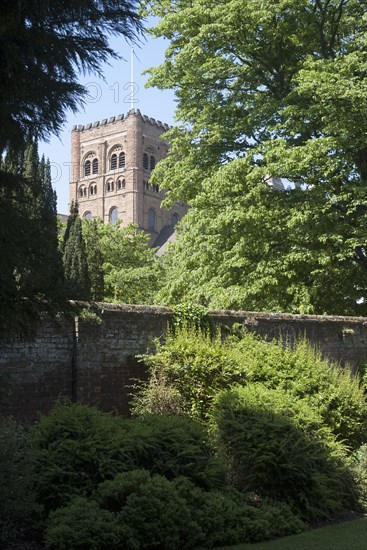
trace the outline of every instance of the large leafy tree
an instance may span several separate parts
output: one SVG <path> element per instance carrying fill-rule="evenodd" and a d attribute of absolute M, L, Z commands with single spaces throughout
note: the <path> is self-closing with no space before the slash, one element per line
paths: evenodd
<path fill-rule="evenodd" d="M 166 135 L 172 145 L 171 154 L 157 167 L 154 177 L 166 183 L 172 200 L 185 199 L 195 208 L 188 219 L 168 277 L 166 300 L 193 293 L 209 304 L 322 313 L 355 313 L 363 310 L 367 289 L 366 223 L 367 185 L 367 64 L 367 2 L 363 0 L 277 0 L 168 1 L 147 2 L 150 12 L 163 18 L 152 33 L 170 39 L 164 63 L 151 71 L 150 83 L 161 88 L 174 88 L 178 99 L 177 117 L 183 124 Z M 281 195 L 265 187 L 268 174 L 293 182 L 293 188 Z M 192 286 L 186 285 L 190 271 L 197 271 L 198 277 L 192 277 Z"/>
<path fill-rule="evenodd" d="M 105 224 L 100 220 L 83 220 L 83 232 L 86 244 L 89 264 L 89 271 L 92 282 L 92 288 L 99 288 L 99 300 L 103 289 L 105 300 L 109 301 L 140 304 L 153 303 L 160 279 L 160 266 L 155 254 L 155 250 L 148 246 L 149 236 L 132 223 L 125 228 L 118 222 L 114 224 Z M 100 279 L 101 273 L 100 259 L 102 259 L 103 285 Z"/>

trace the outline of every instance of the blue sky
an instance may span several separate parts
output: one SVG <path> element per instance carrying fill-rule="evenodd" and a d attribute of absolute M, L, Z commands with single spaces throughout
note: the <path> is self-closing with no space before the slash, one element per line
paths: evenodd
<path fill-rule="evenodd" d="M 57 194 L 58 213 L 68 213 L 69 191 L 69 165 L 71 158 L 71 128 L 77 124 L 85 124 L 122 113 L 126 114 L 130 108 L 131 78 L 130 64 L 131 46 L 122 38 L 112 38 L 110 43 L 114 50 L 118 52 L 124 59 L 110 61 L 110 65 L 106 64 L 103 68 L 105 82 L 93 75 L 81 75 L 80 82 L 87 86 L 89 94 L 89 98 L 77 114 L 67 112 L 67 121 L 59 137 L 52 137 L 49 143 L 39 143 L 39 152 L 50 159 L 52 170 L 52 182 Z M 134 61 L 134 107 L 140 109 L 142 113 L 169 124 L 173 124 L 175 105 L 173 91 L 161 91 L 154 88 L 144 88 L 149 75 L 142 76 L 141 72 L 145 69 L 160 64 L 164 58 L 164 51 L 168 43 L 162 39 L 154 39 L 148 36 L 139 47 L 134 47 L 136 54 Z"/>

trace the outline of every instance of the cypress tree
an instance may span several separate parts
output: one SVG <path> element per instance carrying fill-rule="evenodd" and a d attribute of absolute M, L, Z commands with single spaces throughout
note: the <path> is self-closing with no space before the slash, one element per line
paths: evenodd
<path fill-rule="evenodd" d="M 82 223 L 80 218 L 77 203 L 72 202 L 70 214 L 64 238 L 63 251 L 63 261 L 65 284 L 68 297 L 72 299 L 86 300 L 90 299 L 90 279 L 88 269 L 87 256 L 85 244 L 82 232 Z"/>
<path fill-rule="evenodd" d="M 97 220 L 83 220 L 83 237 L 84 235 L 87 254 L 87 260 L 91 286 L 91 297 L 93 300 L 100 301 L 104 299 L 104 278 L 103 261 L 104 261 L 98 229 L 98 224 Z"/>

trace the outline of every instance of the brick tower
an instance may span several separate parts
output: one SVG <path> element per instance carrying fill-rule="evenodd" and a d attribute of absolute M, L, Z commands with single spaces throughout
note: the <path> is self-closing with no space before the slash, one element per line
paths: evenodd
<path fill-rule="evenodd" d="M 70 202 L 78 200 L 80 215 L 87 218 L 100 218 L 105 222 L 114 222 L 119 218 L 124 225 L 134 223 L 151 235 L 151 245 L 164 233 L 178 221 L 187 211 L 187 206 L 183 203 L 176 204 L 169 210 L 160 206 L 165 195 L 158 185 L 149 183 L 150 174 L 157 162 L 167 156 L 168 144 L 159 137 L 169 129 L 168 125 L 141 114 L 140 110 L 131 109 L 126 116 L 121 115 L 83 126 L 74 126 L 72 132 L 72 178 L 69 191 Z"/>

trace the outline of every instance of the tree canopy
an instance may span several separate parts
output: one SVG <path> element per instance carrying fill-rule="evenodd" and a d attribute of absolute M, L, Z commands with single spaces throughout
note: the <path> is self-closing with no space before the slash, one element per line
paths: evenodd
<path fill-rule="evenodd" d="M 50 134 L 59 132 L 65 119 L 67 109 L 77 111 L 87 91 L 78 81 L 78 72 L 102 73 L 101 65 L 111 57 L 117 57 L 116 53 L 109 47 L 108 40 L 109 35 L 121 35 L 130 40 L 135 40 L 141 30 L 141 24 L 137 14 L 137 0 L 66 0 L 61 3 L 56 0 L 24 0 L 20 2 L 4 0 L 1 8 L 0 23 L 0 152 L 8 145 L 22 142 L 29 132 L 37 138 L 47 138 Z"/>
<path fill-rule="evenodd" d="M 160 266 L 155 255 L 155 250 L 148 246 L 149 236 L 132 223 L 125 227 L 118 222 L 114 224 L 105 224 L 100 220 L 84 220 L 83 221 L 83 233 L 86 244 L 89 271 L 92 284 L 93 299 L 103 299 L 107 301 L 140 304 L 153 302 L 160 275 Z"/>
<path fill-rule="evenodd" d="M 147 2 L 146 10 L 162 19 L 151 33 L 170 39 L 163 64 L 151 70 L 150 84 L 162 88 L 174 88 L 178 101 L 177 118 L 182 124 L 165 135 L 172 145 L 170 154 L 157 168 L 153 177 L 168 187 L 170 200 L 187 200 L 194 208 L 183 225 L 182 234 L 171 261 L 164 298 L 168 303 L 192 294 L 208 305 L 318 313 L 363 313 L 367 287 L 366 225 L 367 193 L 367 71 L 367 2 L 359 0 L 277 0 L 168 1 Z M 265 185 L 269 175 L 282 178 L 290 188 L 282 194 Z"/>

